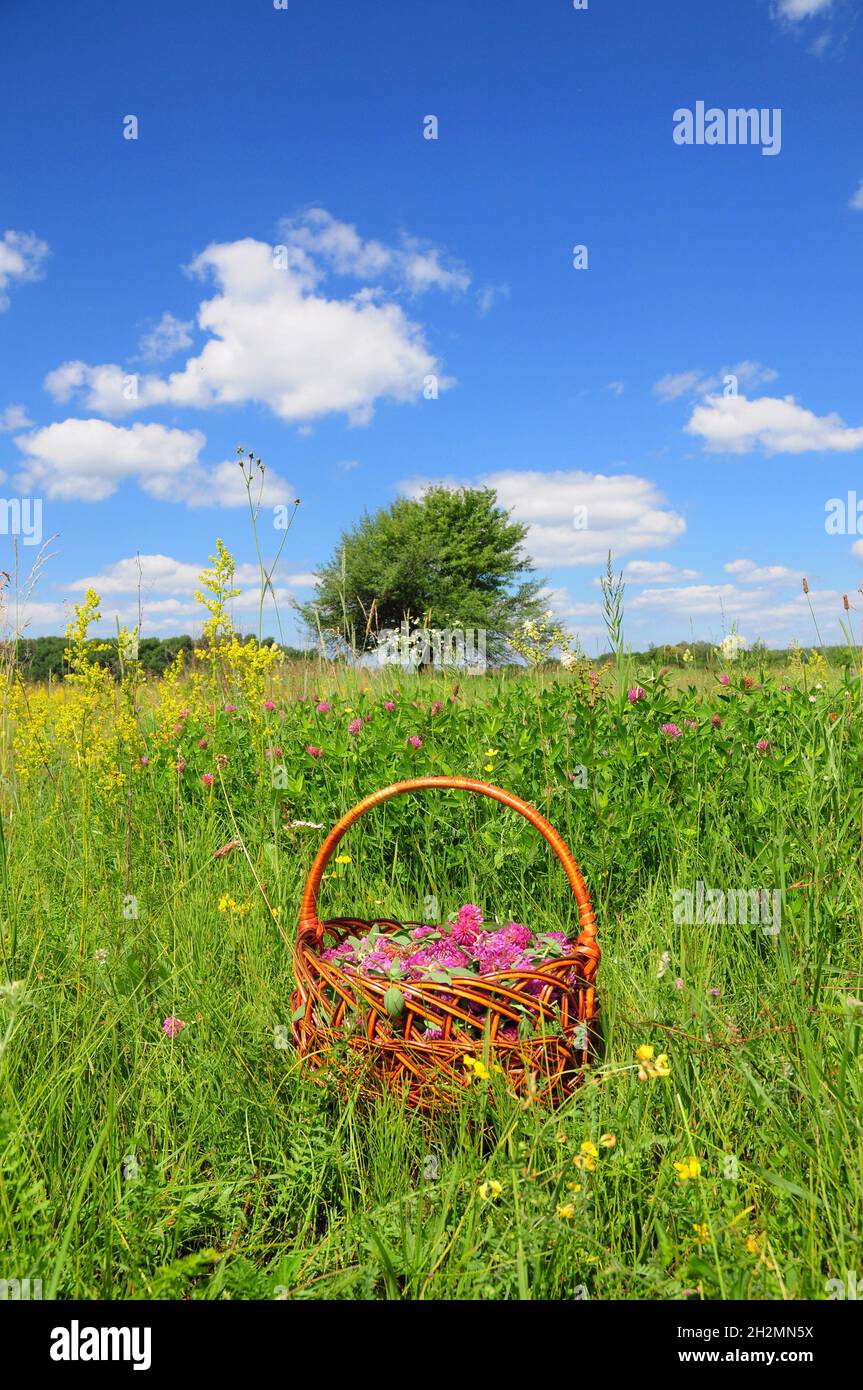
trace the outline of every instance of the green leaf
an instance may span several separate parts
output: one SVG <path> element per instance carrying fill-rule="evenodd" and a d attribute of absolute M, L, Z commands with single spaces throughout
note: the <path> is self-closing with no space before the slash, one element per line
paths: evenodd
<path fill-rule="evenodd" d="M 391 1017 L 397 1017 L 401 1015 L 404 1009 L 405 1003 L 404 997 L 401 991 L 393 986 L 386 990 L 383 999 L 383 1003 L 387 1013 Z"/>

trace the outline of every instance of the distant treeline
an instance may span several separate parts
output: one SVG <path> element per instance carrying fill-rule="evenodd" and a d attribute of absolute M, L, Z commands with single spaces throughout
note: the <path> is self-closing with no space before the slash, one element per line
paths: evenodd
<path fill-rule="evenodd" d="M 68 644 L 67 638 L 55 636 L 44 636 L 3 643 L 7 660 L 14 656 L 17 667 L 27 679 L 38 681 L 61 679 L 65 673 L 64 651 Z M 142 671 L 155 676 L 160 676 L 182 651 L 191 656 L 196 645 L 191 636 L 183 635 L 161 639 L 153 637 L 141 639 L 137 650 Z M 96 639 L 91 645 L 93 662 L 107 668 L 119 678 L 120 670 L 116 639 Z M 287 659 L 301 660 L 315 654 L 286 646 L 280 648 Z M 265 638 L 263 645 L 274 645 L 273 638 Z M 98 650 L 105 645 L 108 650 Z"/>
<path fill-rule="evenodd" d="M 65 672 L 64 651 L 68 639 L 56 636 L 41 636 L 2 644 L 2 654 L 8 662 L 12 657 L 24 676 L 36 682 L 62 678 Z M 667 665 L 672 668 L 699 669 L 724 664 L 713 645 L 702 641 L 676 644 L 651 646 L 645 651 L 632 653 L 633 660 L 647 666 Z M 182 635 L 162 639 L 153 637 L 140 639 L 138 657 L 143 671 L 154 676 L 161 675 L 181 651 L 192 654 L 196 644 L 190 635 Z M 760 644 L 755 644 L 739 657 L 747 665 L 762 665 L 766 668 L 786 666 L 794 653 L 792 648 L 767 648 Z M 120 670 L 116 639 L 103 639 L 92 642 L 93 661 L 109 669 L 119 678 Z M 845 646 L 817 648 L 831 665 L 841 666 L 849 656 Z M 279 646 L 286 659 L 299 661 L 317 658 L 318 650 Z M 607 652 L 590 659 L 590 664 L 595 667 L 614 662 L 614 653 Z M 264 638 L 264 645 L 276 645 L 273 638 Z M 553 660 L 546 664 L 555 668 L 559 663 Z M 98 650 L 105 644 L 108 650 Z"/>
<path fill-rule="evenodd" d="M 645 651 L 635 651 L 631 653 L 633 659 L 646 665 L 666 665 L 672 668 L 704 669 L 708 666 L 721 667 L 728 664 L 728 658 L 723 658 L 714 644 L 701 641 L 684 643 L 651 646 Z M 848 646 L 823 646 L 802 644 L 795 648 L 768 648 L 763 643 L 755 642 L 739 654 L 737 662 L 748 665 L 762 665 L 766 668 L 786 666 L 795 654 L 802 654 L 805 661 L 811 649 L 817 650 L 829 664 L 841 666 L 848 658 Z M 614 653 L 607 652 L 593 659 L 595 665 L 615 662 Z"/>

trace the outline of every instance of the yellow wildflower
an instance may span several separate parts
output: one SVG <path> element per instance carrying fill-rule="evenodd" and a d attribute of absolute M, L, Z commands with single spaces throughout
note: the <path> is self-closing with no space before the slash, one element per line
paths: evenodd
<path fill-rule="evenodd" d="M 689 1180 L 696 1180 L 700 1177 L 701 1171 L 701 1163 L 695 1156 L 691 1156 L 683 1161 L 674 1162 L 673 1166 L 678 1175 L 679 1182 L 685 1182 Z"/>
<path fill-rule="evenodd" d="M 561 1219 L 570 1220 L 574 1217 L 575 1211 L 574 1203 L 568 1203 L 566 1204 L 559 1204 L 557 1207 L 557 1216 Z"/>
<path fill-rule="evenodd" d="M 481 1185 L 479 1189 L 479 1195 L 483 1201 L 496 1200 L 499 1198 L 502 1192 L 502 1184 L 496 1180 L 488 1180 Z"/>
<path fill-rule="evenodd" d="M 702 1244 L 707 1243 L 710 1239 L 709 1229 L 707 1223 L 694 1223 L 693 1227 L 697 1240 Z"/>
<path fill-rule="evenodd" d="M 607 1131 L 600 1138 L 599 1144 L 605 1148 L 611 1148 L 615 1146 L 617 1142 L 616 1135 Z"/>
<path fill-rule="evenodd" d="M 490 1072 L 483 1062 L 475 1058 L 468 1054 L 463 1057 L 463 1065 L 465 1070 L 473 1072 L 475 1079 L 485 1081 L 490 1080 Z M 498 1066 L 494 1070 L 501 1070 Z"/>
<path fill-rule="evenodd" d="M 584 1141 L 580 1146 L 579 1154 L 574 1159 L 576 1166 L 590 1172 L 596 1171 L 598 1154 L 598 1149 L 596 1145 L 590 1141 Z"/>
<path fill-rule="evenodd" d="M 638 1070 L 638 1079 L 642 1081 L 658 1077 L 668 1077 L 671 1072 L 671 1066 L 667 1054 L 663 1053 L 654 1058 L 654 1047 L 650 1045 L 642 1045 L 636 1051 L 636 1056 L 642 1064 Z"/>
<path fill-rule="evenodd" d="M 220 912 L 224 912 L 228 911 L 233 915 L 245 916 L 255 906 L 255 899 L 251 898 L 244 903 L 240 904 L 230 895 L 223 894 L 220 898 L 218 906 Z"/>

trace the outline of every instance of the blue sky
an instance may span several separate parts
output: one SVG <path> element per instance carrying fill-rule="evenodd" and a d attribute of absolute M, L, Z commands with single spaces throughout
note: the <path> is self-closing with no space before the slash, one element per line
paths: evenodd
<path fill-rule="evenodd" d="M 825 503 L 863 489 L 863 401 L 860 346 L 863 168 L 860 0 L 725 0 L 721 3 L 541 0 L 293 0 L 281 11 L 268 0 L 128 6 L 83 0 L 50 7 L 4 0 L 0 14 L 4 90 L 0 216 L 0 460 L 6 531 L 13 529 L 16 499 L 40 500 L 51 555 L 25 613 L 29 633 L 60 631 L 88 581 L 102 594 L 106 629 L 135 618 L 141 567 L 144 636 L 199 630 L 193 579 L 221 535 L 240 563 L 239 627 L 256 625 L 252 541 L 234 450 L 250 446 L 268 465 L 262 533 L 270 554 L 280 543 L 271 508 L 298 495 L 302 501 L 277 574 L 283 634 L 293 638 L 290 597 L 309 598 L 312 573 L 358 516 L 432 480 L 491 483 L 529 530 L 528 549 L 548 583 L 550 605 L 594 652 L 604 646 L 596 583 L 609 544 L 627 576 L 626 635 L 631 644 L 720 637 L 734 624 L 749 641 L 816 640 L 800 581 L 805 573 L 823 640 L 839 640 L 843 592 L 862 603 L 863 533 L 827 534 Z M 675 111 L 780 111 L 776 154 L 747 126 L 751 143 L 677 144 Z M 2 534 L 0 567 L 13 568 L 12 536 Z M 19 564 L 26 573 L 37 547 L 20 544 Z M 573 247 L 587 247 L 587 268 L 574 269 Z M 423 137 L 427 116 L 437 117 L 437 140 Z"/>

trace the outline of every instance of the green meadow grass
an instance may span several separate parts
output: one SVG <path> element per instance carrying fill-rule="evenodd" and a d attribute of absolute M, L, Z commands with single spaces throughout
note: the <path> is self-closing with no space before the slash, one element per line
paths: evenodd
<path fill-rule="evenodd" d="M 377 674 L 342 680 L 316 669 L 292 673 L 265 741 L 281 747 L 286 784 L 274 791 L 261 740 L 242 712 L 219 718 L 212 745 L 230 749 L 226 774 L 208 794 L 192 756 L 181 786 L 158 751 L 153 710 L 142 701 L 141 726 L 157 752 L 130 780 L 131 796 L 109 804 L 60 746 L 26 783 L 9 770 L 4 790 L 0 1044 L 0 1278 L 41 1278 L 44 1298 L 825 1299 L 829 1280 L 863 1274 L 860 693 L 852 672 L 836 673 L 816 692 L 798 671 L 789 694 L 753 669 L 753 689 L 643 676 L 644 702 L 567 677 L 466 680 L 453 704 L 448 681 Z M 456 1113 L 432 1118 L 406 1111 L 398 1096 L 351 1102 L 305 1078 L 286 1039 L 293 982 L 290 950 L 304 878 L 325 830 L 290 826 L 294 819 L 325 824 L 378 785 L 419 773 L 462 773 L 498 783 L 537 806 L 567 838 L 598 908 L 602 1053 L 575 1096 L 556 1112 L 512 1099 L 497 1077 L 473 1085 Z M 577 917 L 560 867 L 525 821 L 486 799 L 447 792 L 394 800 L 365 818 L 341 844 L 352 859 L 324 882 L 321 912 L 423 918 L 426 895 L 438 897 L 441 917 L 470 900 L 492 917 L 573 928 Z M 672 894 L 699 881 L 720 888 L 764 888 L 781 893 L 781 933 L 771 937 L 758 925 L 675 923 Z M 668 1054 L 671 1076 L 640 1079 L 637 1047 Z M 346 735 L 347 708 L 373 716 L 358 739 Z M 335 708 L 324 717 L 295 697 L 330 694 Z M 699 1159 L 700 1176 L 683 1181 L 673 1164 Z M 173 1040 L 161 1028 L 171 1014 L 187 1025 Z M 685 730 L 678 740 L 659 732 L 671 720 Z M 310 741 L 326 749 L 317 762 L 303 751 Z M 567 775 L 584 766 L 586 788 Z M 213 857 L 232 838 L 243 847 Z"/>

